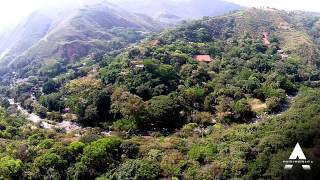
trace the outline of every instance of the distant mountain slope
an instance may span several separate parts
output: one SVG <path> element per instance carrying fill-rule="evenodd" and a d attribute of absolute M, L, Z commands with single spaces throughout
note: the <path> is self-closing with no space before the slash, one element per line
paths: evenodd
<path fill-rule="evenodd" d="M 78 3 L 69 2 L 61 6 L 40 10 L 32 14 L 14 29 L 1 38 L 0 43 L 0 72 L 6 67 L 8 67 L 20 70 L 31 64 L 39 64 L 44 63 L 48 60 L 58 59 L 67 60 L 75 60 L 86 56 L 94 51 L 112 51 L 121 49 L 131 43 L 137 42 L 151 32 L 158 32 L 163 30 L 169 23 L 198 18 L 205 16 L 220 15 L 242 7 L 241 6 L 219 0 L 194 0 L 180 1 L 164 0 L 154 1 L 148 0 L 144 1 L 138 0 L 122 0 L 118 1 L 98 0 L 87 1 L 85 0 Z"/>
<path fill-rule="evenodd" d="M 7 49 L 17 54 L 21 53 L 29 47 L 31 46 L 44 36 L 47 32 L 49 28 L 52 21 L 50 18 L 45 15 L 38 13 L 33 13 L 25 22 L 17 26 L 8 36 L 3 39 L 2 40 L 0 45 L 1 49 Z"/>
<path fill-rule="evenodd" d="M 219 39 L 223 39 L 227 40 L 231 37 L 241 37 L 247 35 L 257 38 L 262 38 L 263 34 L 266 33 L 270 34 L 270 37 L 276 37 L 279 39 L 281 47 L 284 51 L 304 57 L 304 60 L 315 60 L 319 55 L 319 47 L 314 37 L 310 36 L 310 29 L 304 24 L 302 24 L 300 19 L 304 16 L 297 12 L 289 12 L 267 8 L 263 9 L 252 8 L 244 10 L 238 12 L 222 16 L 206 18 L 200 21 L 196 21 L 190 24 L 181 27 L 169 33 L 165 33 L 164 36 L 170 36 L 170 39 L 175 40 L 179 39 L 191 41 L 198 41 L 199 34 L 201 31 L 205 39 L 206 38 L 212 40 Z M 312 18 L 316 18 L 316 16 L 312 16 Z M 318 23 L 318 20 L 314 21 Z M 311 26 L 314 28 L 317 26 Z M 313 28 L 314 33 L 316 32 Z"/>
<path fill-rule="evenodd" d="M 109 0 L 109 1 L 118 5 L 131 12 L 139 12 L 144 13 L 154 18 L 164 22 L 175 22 L 179 21 L 184 20 L 198 19 L 204 16 L 215 16 L 220 15 L 236 10 L 243 9 L 240 5 L 221 0 L 156 0 L 158 1 L 150 0 L 116 0 L 118 1 Z"/>
<path fill-rule="evenodd" d="M 320 13 L 310 12 L 297 11 L 290 14 L 296 18 L 293 18 L 294 23 L 298 25 L 296 26 L 303 28 L 301 29 L 305 29 L 308 34 L 313 38 L 316 44 L 320 44 Z"/>
<path fill-rule="evenodd" d="M 163 26 L 146 15 L 130 13 L 120 8 L 110 4 L 100 3 L 81 6 L 67 7 L 60 9 L 46 9 L 38 11 L 34 13 L 12 31 L 6 38 L 2 39 L 0 45 L 1 53 L 5 53 L 1 60 L 3 64 L 8 64 L 16 68 L 24 67 L 32 61 L 58 58 L 59 59 L 73 60 L 87 55 L 94 50 L 112 51 L 123 47 L 127 44 L 136 42 L 142 38 L 143 34 L 162 30 Z"/>
<path fill-rule="evenodd" d="M 242 35 L 246 33 L 255 36 L 261 36 L 265 32 L 269 33 L 269 34 L 274 36 L 279 37 L 281 48 L 285 51 L 298 54 L 309 59 L 315 59 L 318 52 L 318 48 L 315 44 L 313 38 L 308 35 L 307 30 L 305 26 L 299 26 L 295 20 L 297 18 L 299 18 L 299 14 L 292 12 L 281 11 L 267 8 L 268 9 L 252 9 L 234 14 L 230 16 L 234 21 L 234 28 L 235 34 Z"/>
<path fill-rule="evenodd" d="M 7 36 L 9 31 L 10 33 L 11 29 L 9 28 L 1 27 L 0 30 L 0 40 L 3 40 L 1 41 L 0 42 L 0 59 L 1 57 L 1 53 L 2 55 L 1 51 L 2 53 L 4 49 L 7 49 L 5 48 L 7 47 L 3 46 L 2 45 L 4 41 L 3 41 Z"/>

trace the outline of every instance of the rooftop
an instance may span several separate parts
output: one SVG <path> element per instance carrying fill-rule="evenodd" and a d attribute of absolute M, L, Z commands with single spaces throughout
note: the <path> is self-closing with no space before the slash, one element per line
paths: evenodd
<path fill-rule="evenodd" d="M 211 55 L 196 55 L 195 57 L 194 55 L 194 60 L 198 62 L 211 62 L 214 60 L 209 56 Z"/>

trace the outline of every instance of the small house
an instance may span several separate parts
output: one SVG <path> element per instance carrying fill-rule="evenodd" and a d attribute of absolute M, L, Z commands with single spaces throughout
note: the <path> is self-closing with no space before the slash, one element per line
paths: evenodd
<path fill-rule="evenodd" d="M 194 61 L 198 62 L 201 63 L 199 62 L 204 62 L 209 63 L 213 61 L 213 59 L 209 56 L 211 55 L 198 55 L 194 56 Z"/>
<path fill-rule="evenodd" d="M 137 61 L 130 61 L 130 67 L 139 68 L 144 68 L 144 64 L 143 61 L 135 60 Z"/>

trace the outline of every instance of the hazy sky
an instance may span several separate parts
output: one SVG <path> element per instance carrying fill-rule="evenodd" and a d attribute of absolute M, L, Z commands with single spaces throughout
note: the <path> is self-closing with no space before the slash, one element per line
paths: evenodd
<path fill-rule="evenodd" d="M 14 23 L 15 24 L 24 17 L 28 15 L 33 11 L 39 9 L 50 6 L 52 6 L 66 2 L 69 2 L 70 0 L 0 0 L 0 26 L 6 25 Z M 78 1 L 76 0 L 71 0 L 73 1 Z"/>
<path fill-rule="evenodd" d="M 19 0 L 0 0 L 0 25 L 2 25 L 10 23 L 17 23 L 15 22 L 32 12 L 33 10 L 41 8 L 52 4 L 53 0 Z"/>
<path fill-rule="evenodd" d="M 62 3 L 69 2 L 67 3 L 74 2 L 79 2 L 84 0 L 0 0 L 0 28 L 6 25 L 14 23 L 15 24 L 25 16 L 29 14 L 33 11 L 37 9 Z M 260 7 L 265 6 L 274 7 L 279 9 L 292 10 L 301 10 L 316 11 L 320 12 L 320 4 L 319 0 L 226 0 L 228 1 L 243 5 L 244 6 L 249 6 Z M 184 0 L 177 0 L 182 1 Z"/>
<path fill-rule="evenodd" d="M 289 10 L 300 10 L 309 11 L 320 12 L 320 1 L 318 0 L 226 0 L 228 1 L 236 3 L 244 6 L 253 7 L 273 7 L 278 9 Z"/>

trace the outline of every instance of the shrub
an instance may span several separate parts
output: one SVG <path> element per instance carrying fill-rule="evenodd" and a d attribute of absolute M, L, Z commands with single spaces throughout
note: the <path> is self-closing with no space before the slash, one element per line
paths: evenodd
<path fill-rule="evenodd" d="M 193 129 L 198 125 L 195 123 L 188 123 L 190 124 L 185 124 L 181 129 L 179 133 L 180 136 L 183 137 L 188 137 L 192 135 L 193 133 Z"/>
<path fill-rule="evenodd" d="M 23 165 L 21 161 L 20 160 L 16 160 L 11 157 L 7 156 L 0 158 L 0 179 L 12 179 L 19 178 L 22 170 L 22 165 Z"/>
<path fill-rule="evenodd" d="M 81 142 L 86 143 L 90 143 L 99 139 L 103 137 L 99 131 L 95 129 L 88 129 L 82 136 L 80 140 Z"/>
<path fill-rule="evenodd" d="M 190 158 L 195 160 L 201 163 L 202 163 L 206 162 L 210 160 L 218 153 L 217 146 L 212 144 L 211 145 L 201 146 L 194 146 L 189 150 L 188 155 Z"/>
<path fill-rule="evenodd" d="M 109 170 L 117 164 L 119 163 L 121 154 L 120 153 L 120 146 L 122 142 L 122 140 L 118 138 L 113 137 L 110 137 L 106 138 L 100 139 L 91 143 L 84 148 L 83 156 L 82 156 L 80 161 L 76 165 L 75 171 L 73 172 L 73 176 L 80 177 L 86 177 L 90 179 L 104 172 Z"/>
<path fill-rule="evenodd" d="M 267 98 L 266 101 L 267 107 L 269 110 L 270 111 L 278 110 L 280 108 L 282 100 L 280 98 L 276 97 L 270 97 L 272 98 Z"/>
<path fill-rule="evenodd" d="M 63 120 L 63 118 L 61 114 L 57 112 L 49 112 L 51 113 L 47 113 L 47 118 L 50 120 L 57 122 L 62 122 Z"/>
<path fill-rule="evenodd" d="M 84 148 L 85 148 L 86 145 L 83 143 L 79 141 L 74 141 L 76 142 L 73 142 L 70 144 L 69 145 L 67 148 L 71 155 L 76 155 L 82 153 Z"/>
<path fill-rule="evenodd" d="M 130 160 L 128 161 L 127 161 L 119 167 L 115 174 L 116 179 L 120 180 L 125 179 L 135 179 L 148 180 L 157 179 L 160 173 L 160 169 L 158 165 L 152 162 L 143 160 Z"/>
<path fill-rule="evenodd" d="M 186 160 L 185 156 L 180 152 L 176 150 L 172 150 L 172 151 L 167 152 L 163 155 L 160 166 L 166 174 L 172 177 L 176 176 L 180 176 L 182 173 L 183 168 L 185 164 Z"/>
<path fill-rule="evenodd" d="M 115 178 L 119 180 L 124 179 L 138 179 L 138 172 L 139 165 L 137 160 L 128 160 L 119 167 L 115 173 Z"/>
<path fill-rule="evenodd" d="M 192 117 L 193 122 L 203 125 L 209 125 L 214 123 L 213 115 L 211 113 L 207 112 L 196 112 Z"/>
<path fill-rule="evenodd" d="M 137 130 L 138 128 L 138 127 L 134 119 L 126 118 L 122 118 L 124 119 L 121 119 L 113 123 L 113 129 L 118 130 L 116 131 L 121 131 L 132 132 Z"/>
<path fill-rule="evenodd" d="M 130 141 L 124 141 L 120 146 L 121 149 L 124 154 L 129 158 L 133 158 L 138 154 L 139 148 L 138 150 L 138 145 Z"/>
<path fill-rule="evenodd" d="M 51 148 L 54 143 L 54 140 L 52 139 L 45 139 L 41 141 L 40 142 L 37 146 L 39 149 L 47 149 Z"/>
<path fill-rule="evenodd" d="M 237 101 L 234 106 L 233 108 L 234 114 L 234 118 L 237 120 L 241 120 L 250 118 L 253 114 L 253 111 L 252 113 L 251 108 L 249 104 L 246 99 L 242 99 L 238 101 Z"/>
<path fill-rule="evenodd" d="M 158 165 L 153 162 L 142 160 L 141 160 L 139 165 L 138 174 L 138 179 L 148 180 L 151 179 L 157 179 L 160 173 L 160 169 L 159 165 Z"/>

